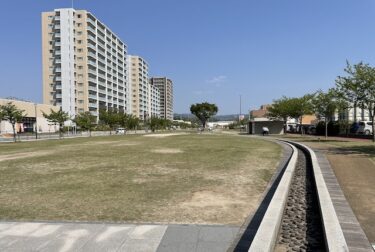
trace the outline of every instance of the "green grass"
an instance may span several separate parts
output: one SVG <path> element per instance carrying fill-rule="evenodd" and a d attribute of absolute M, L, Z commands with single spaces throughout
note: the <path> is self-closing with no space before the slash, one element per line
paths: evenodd
<path fill-rule="evenodd" d="M 74 220 L 97 221 L 174 222 L 227 223 L 241 223 L 263 191 L 274 170 L 279 159 L 281 150 L 278 145 L 265 141 L 235 136 L 208 134 L 188 134 L 163 137 L 151 137 L 135 135 L 83 138 L 4 144 L 0 144 L 0 193 L 0 219 L 23 220 Z M 199 205 L 200 200 L 208 204 Z M 216 202 L 219 197 L 223 202 Z"/>

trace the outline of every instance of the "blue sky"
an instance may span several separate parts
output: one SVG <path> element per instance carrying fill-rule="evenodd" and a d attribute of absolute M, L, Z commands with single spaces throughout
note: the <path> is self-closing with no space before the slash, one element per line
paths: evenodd
<path fill-rule="evenodd" d="M 167 76 L 173 79 L 175 95 L 174 104 L 176 112 L 188 112 L 192 103 L 204 101 L 215 102 L 219 107 L 219 114 L 239 113 L 239 96 L 242 95 L 242 112 L 246 111 L 285 95 L 290 96 L 298 96 L 320 89 L 326 89 L 332 86 L 337 75 L 343 74 L 346 60 L 355 63 L 362 60 L 375 66 L 375 1 L 371 0 L 261 0 L 191 0 L 187 1 L 165 0 L 76 0 L 74 8 L 79 9 L 87 9 L 108 26 L 127 43 L 130 54 L 143 56 L 150 63 L 150 75 Z M 40 102 L 42 101 L 41 59 L 41 12 L 71 6 L 71 0 L 14 0 L 1 2 L 0 19 L 2 26 L 2 33 L 0 41 L 0 97 L 14 96 Z"/>

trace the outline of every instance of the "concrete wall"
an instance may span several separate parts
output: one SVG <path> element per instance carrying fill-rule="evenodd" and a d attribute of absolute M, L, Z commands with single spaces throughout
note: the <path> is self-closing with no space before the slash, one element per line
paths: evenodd
<path fill-rule="evenodd" d="M 269 131 L 269 134 L 283 134 L 283 132 L 284 122 L 280 121 L 253 121 L 249 122 L 249 134 L 262 134 L 263 131 L 262 130 L 263 127 L 268 127 Z"/>

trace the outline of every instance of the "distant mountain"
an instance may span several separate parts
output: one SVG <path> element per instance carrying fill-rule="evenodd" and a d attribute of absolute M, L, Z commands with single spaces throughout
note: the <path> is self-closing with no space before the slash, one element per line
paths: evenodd
<path fill-rule="evenodd" d="M 234 121 L 238 120 L 238 114 L 232 114 L 228 115 L 217 115 L 212 118 L 210 118 L 210 121 Z M 185 113 L 175 113 L 174 115 L 174 119 L 177 120 L 194 120 L 195 118 L 195 116 L 191 114 Z"/>

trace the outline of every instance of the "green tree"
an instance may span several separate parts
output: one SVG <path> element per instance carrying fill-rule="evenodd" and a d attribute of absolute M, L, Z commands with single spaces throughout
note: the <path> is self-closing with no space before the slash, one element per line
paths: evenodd
<path fill-rule="evenodd" d="M 320 119 L 324 118 L 325 128 L 325 138 L 327 141 L 328 135 L 328 124 L 331 120 L 335 113 L 338 107 L 338 105 L 335 94 L 333 90 L 329 90 L 326 94 L 321 90 L 319 90 L 314 96 L 312 100 L 313 108 L 314 111 L 318 117 Z"/>
<path fill-rule="evenodd" d="M 140 122 L 139 118 L 137 118 L 137 117 L 133 115 L 129 115 L 128 118 L 128 125 L 129 129 L 131 129 L 135 130 L 135 134 L 136 132 Z"/>
<path fill-rule="evenodd" d="M 116 110 L 112 109 L 104 110 L 106 109 L 100 109 L 99 114 L 99 120 L 103 123 L 109 126 L 110 130 L 110 134 L 112 134 L 112 131 L 116 125 L 119 125 L 119 114 Z"/>
<path fill-rule="evenodd" d="M 373 142 L 375 142 L 375 122 L 374 118 L 375 110 L 375 69 L 369 65 L 362 62 L 357 64 L 351 65 L 347 61 L 347 66 L 344 70 L 347 74 L 347 76 L 338 76 L 336 80 L 336 88 L 338 92 L 342 94 L 349 103 L 354 103 L 355 105 L 365 109 L 368 109 L 370 118 L 372 122 Z"/>
<path fill-rule="evenodd" d="M 55 111 L 52 109 L 51 109 L 49 114 L 46 114 L 44 111 L 42 116 L 46 118 L 48 122 L 52 123 L 55 125 L 59 125 L 59 138 L 61 138 L 62 137 L 63 129 L 64 122 L 69 120 L 70 118 L 67 112 L 62 111 L 61 109 L 57 111 Z"/>
<path fill-rule="evenodd" d="M 291 117 L 296 119 L 299 123 L 301 127 L 301 134 L 304 134 L 304 130 L 302 125 L 303 121 L 303 116 L 305 115 L 309 115 L 313 114 L 313 112 L 312 99 L 314 95 L 310 94 L 307 94 L 303 96 L 298 98 L 292 98 L 290 102 L 291 102 Z"/>
<path fill-rule="evenodd" d="M 202 102 L 204 103 L 200 103 L 192 104 L 190 108 L 191 113 L 195 115 L 200 121 L 202 123 L 203 129 L 205 129 L 207 120 L 211 117 L 217 114 L 218 110 L 218 108 L 215 104 L 211 104 L 207 102 Z"/>
<path fill-rule="evenodd" d="M 293 109 L 292 105 L 295 103 L 292 103 L 292 98 L 289 98 L 285 96 L 281 98 L 276 100 L 275 99 L 271 107 L 268 108 L 267 117 L 271 119 L 272 120 L 283 120 L 284 124 L 284 133 L 288 132 L 287 131 L 287 121 L 289 117 L 293 117 Z"/>
<path fill-rule="evenodd" d="M 95 127 L 96 121 L 96 117 L 91 114 L 91 113 L 87 111 L 88 112 L 83 112 L 79 114 L 75 117 L 74 121 L 81 129 L 90 131 L 89 132 L 89 136 L 91 137 L 91 132 L 94 127 Z"/>
<path fill-rule="evenodd" d="M 18 109 L 12 102 L 10 102 L 8 103 L 0 106 L 0 121 L 3 120 L 7 121 L 12 125 L 13 133 L 13 138 L 15 143 L 16 141 L 16 135 L 15 124 L 18 123 L 19 123 L 23 120 L 21 119 L 27 115 L 23 113 L 26 111 Z"/>

